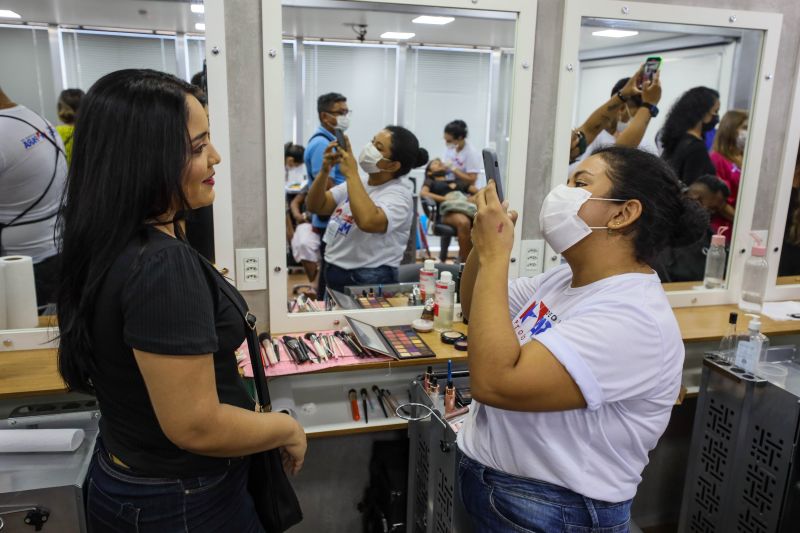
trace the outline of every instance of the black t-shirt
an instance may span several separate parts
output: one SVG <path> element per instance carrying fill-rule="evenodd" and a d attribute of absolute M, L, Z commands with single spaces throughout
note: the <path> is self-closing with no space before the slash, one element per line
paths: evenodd
<path fill-rule="evenodd" d="M 427 178 L 423 185 L 428 187 L 430 192 L 437 195 L 444 196 L 449 193 L 455 191 L 459 191 L 465 194 L 469 194 L 470 185 L 460 180 L 454 180 L 450 181 L 444 180 L 438 180 Z"/>
<path fill-rule="evenodd" d="M 91 376 L 101 411 L 100 434 L 107 449 L 134 470 L 151 475 L 189 477 L 222 471 L 230 464 L 227 459 L 202 456 L 182 450 L 169 441 L 159 426 L 142 377 L 133 354 L 133 348 L 150 353 L 170 355 L 192 355 L 213 354 L 216 385 L 220 402 L 252 410 L 254 405 L 240 377 L 234 352 L 245 339 L 244 319 L 221 289 L 224 280 L 214 274 L 195 250 L 184 242 L 149 227 L 143 237 L 132 240 L 111 267 L 104 279 L 96 301 L 92 334 L 97 373 Z M 234 289 L 227 292 L 237 298 L 242 298 Z"/>
<path fill-rule="evenodd" d="M 665 159 L 675 172 L 680 180 L 687 186 L 694 182 L 697 177 L 707 174 L 712 175 L 716 175 L 716 169 L 710 157 L 707 149 L 703 141 L 687 133 L 683 137 L 670 155 L 665 157 Z"/>

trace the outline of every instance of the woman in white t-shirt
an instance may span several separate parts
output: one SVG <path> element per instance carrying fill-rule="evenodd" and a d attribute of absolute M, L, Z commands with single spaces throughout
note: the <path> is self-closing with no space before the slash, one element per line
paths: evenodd
<path fill-rule="evenodd" d="M 454 120 L 445 126 L 443 138 L 446 144 L 446 149 L 442 159 L 449 172 L 448 178 L 459 180 L 468 185 L 475 185 L 483 166 L 481 153 L 467 141 L 468 131 L 467 124 L 462 120 Z"/>
<path fill-rule="evenodd" d="M 330 143 L 325 152 L 322 168 L 310 187 L 306 201 L 309 210 L 317 214 L 331 216 L 324 237 L 327 287 L 340 292 L 347 285 L 366 285 L 396 283 L 398 279 L 398 269 L 408 242 L 413 220 L 413 196 L 409 185 L 400 179 L 414 168 L 425 165 L 428 160 L 427 151 L 419 146 L 418 140 L 412 132 L 399 126 L 388 126 L 376 134 L 361 152 L 358 159 L 353 156 L 352 149 L 340 150 L 336 141 Z M 337 165 L 345 178 L 345 182 L 326 191 L 330 170 Z M 358 172 L 359 165 L 369 178 L 363 181 Z"/>
<path fill-rule="evenodd" d="M 649 263 L 665 246 L 681 246 L 701 238 L 709 217 L 698 203 L 681 195 L 679 182 L 667 164 L 652 154 L 632 148 L 609 147 L 600 149 L 578 166 L 566 185 L 559 185 L 544 199 L 539 221 L 546 240 L 568 263 L 535 277 L 507 281 L 515 215 L 504 210 L 492 184 L 477 195 L 478 211 L 473 230 L 474 246 L 461 281 L 462 308 L 469 319 L 469 363 L 473 401 L 470 415 L 457 440 L 463 453 L 458 470 L 463 501 L 478 531 L 599 531 L 609 533 L 628 532 L 631 502 L 651 451 L 665 430 L 680 387 L 684 348 L 677 323 L 660 283 Z M 508 307 L 510 316 L 497 312 Z"/>

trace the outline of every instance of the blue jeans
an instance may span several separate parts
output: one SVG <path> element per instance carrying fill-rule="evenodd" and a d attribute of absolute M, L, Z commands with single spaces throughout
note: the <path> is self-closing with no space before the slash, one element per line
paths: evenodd
<path fill-rule="evenodd" d="M 458 469 L 458 479 L 463 503 L 469 514 L 476 533 L 490 532 L 583 533 L 627 533 L 629 528 L 631 500 L 619 503 L 609 503 L 585 497 L 568 489 L 544 482 L 515 476 L 489 468 L 461 453 Z"/>
<path fill-rule="evenodd" d="M 340 292 L 344 292 L 344 286 L 375 285 L 397 283 L 398 279 L 398 268 L 384 265 L 376 268 L 366 268 L 344 269 L 327 262 L 325 275 L 327 287 Z"/>
<path fill-rule="evenodd" d="M 124 533 L 131 532 L 144 533 L 213 532 L 264 533 L 247 487 L 249 460 L 236 461 L 227 471 L 216 475 L 188 478 L 156 478 L 140 476 L 112 463 L 103 447 L 98 445 L 91 463 L 87 479 L 87 526 L 90 533 Z"/>

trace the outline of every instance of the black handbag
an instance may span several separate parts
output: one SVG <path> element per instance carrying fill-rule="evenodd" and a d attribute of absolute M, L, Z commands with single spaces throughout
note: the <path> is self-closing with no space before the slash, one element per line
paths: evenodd
<path fill-rule="evenodd" d="M 267 533 L 282 532 L 302 521 L 303 513 L 294 490 L 283 467 L 280 449 L 273 449 L 251 455 L 248 480 L 248 491 L 252 496 L 260 522 Z M 231 285 L 206 259 L 200 258 L 206 266 L 222 279 L 222 291 L 238 310 L 245 321 L 246 336 L 254 377 L 256 410 L 260 412 L 271 412 L 271 402 L 263 365 L 256 327 L 256 317 L 245 308 L 241 299 L 234 294 Z"/>

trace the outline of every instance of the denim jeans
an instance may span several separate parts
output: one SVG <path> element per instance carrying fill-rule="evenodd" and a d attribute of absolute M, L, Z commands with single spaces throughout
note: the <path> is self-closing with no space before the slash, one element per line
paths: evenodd
<path fill-rule="evenodd" d="M 376 268 L 367 268 L 345 269 L 339 267 L 329 262 L 326 266 L 326 281 L 327 287 L 340 292 L 344 292 L 344 286 L 372 285 L 397 283 L 398 279 L 398 268 L 384 265 Z"/>
<path fill-rule="evenodd" d="M 247 483 L 249 460 L 237 461 L 226 471 L 217 475 L 187 478 L 156 478 L 140 476 L 112 463 L 102 445 L 98 445 L 91 463 L 87 480 L 87 524 L 89 533 L 122 533 L 133 532 L 142 533 L 215 532 L 264 533 L 256 514 L 253 501 L 246 488 Z"/>
<path fill-rule="evenodd" d="M 609 503 L 585 497 L 568 489 L 544 482 L 515 476 L 489 468 L 461 453 L 458 468 L 458 479 L 463 503 L 469 514 L 476 533 L 515 532 L 559 533 L 627 533 L 629 528 L 631 500 L 619 503 Z"/>

